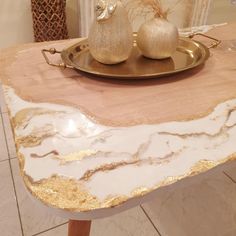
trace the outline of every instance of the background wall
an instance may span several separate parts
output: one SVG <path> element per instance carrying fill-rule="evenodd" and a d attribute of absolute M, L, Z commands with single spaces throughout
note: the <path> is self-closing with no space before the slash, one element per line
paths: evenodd
<path fill-rule="evenodd" d="M 0 0 L 0 48 L 2 48 L 21 43 L 34 42 L 33 33 L 32 23 L 31 6 L 31 0 Z M 69 35 L 71 37 L 78 37 L 79 33 L 78 6 L 78 0 L 67 0 L 67 20 Z"/>
<path fill-rule="evenodd" d="M 31 9 L 30 0 L 0 0 L 0 48 L 2 48 L 21 43 L 33 42 L 33 33 L 32 24 Z M 234 0 L 212 0 L 212 4 L 209 15 L 208 20 L 208 24 L 236 21 L 236 7 L 230 3 Z M 69 34 L 71 38 L 79 36 L 80 29 L 80 24 L 81 20 L 78 8 L 79 3 L 83 3 L 82 9 L 81 9 L 83 16 L 84 12 L 83 8 L 85 3 L 91 0 L 67 0 L 67 19 Z M 176 21 L 178 21 L 178 15 L 176 15 Z M 178 12 L 181 10 L 177 8 Z M 167 2 L 171 0 L 165 0 Z"/>
<path fill-rule="evenodd" d="M 6 47 L 12 45 L 16 43 L 20 43 L 29 42 L 33 41 L 33 37 L 32 20 L 30 8 L 30 1 L 28 0 L 0 0 L 0 30 L 1 34 L 0 43 L 0 47 Z"/>
<path fill-rule="evenodd" d="M 236 23 L 236 0 L 212 0 L 212 4 L 210 10 L 208 20 L 208 24 L 212 24 L 226 22 L 231 22 L 235 21 Z"/>

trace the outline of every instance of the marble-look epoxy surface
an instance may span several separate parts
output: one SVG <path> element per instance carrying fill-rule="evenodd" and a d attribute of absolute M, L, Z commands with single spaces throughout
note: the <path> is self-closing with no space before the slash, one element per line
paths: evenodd
<path fill-rule="evenodd" d="M 236 151 L 235 141 L 236 137 L 236 99 L 219 104 L 208 116 L 190 121 L 174 122 L 152 125 L 142 125 L 126 127 L 110 127 L 97 124 L 92 121 L 78 109 L 60 105 L 41 103 L 31 103 L 23 100 L 17 96 L 12 88 L 4 85 L 4 92 L 15 130 L 15 138 L 18 148 L 18 155 L 21 156 L 22 170 L 27 187 L 39 199 L 50 206 L 81 212 L 116 206 L 134 197 L 139 197 L 158 188 L 182 178 L 208 169 L 233 158 Z M 71 193 L 61 189 L 62 183 L 72 186 Z"/>

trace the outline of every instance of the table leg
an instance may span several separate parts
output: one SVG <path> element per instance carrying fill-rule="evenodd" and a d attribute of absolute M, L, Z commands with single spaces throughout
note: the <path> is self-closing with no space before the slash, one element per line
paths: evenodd
<path fill-rule="evenodd" d="M 68 236 L 89 236 L 90 233 L 91 221 L 85 221 L 73 220 L 69 220 L 68 229 Z"/>

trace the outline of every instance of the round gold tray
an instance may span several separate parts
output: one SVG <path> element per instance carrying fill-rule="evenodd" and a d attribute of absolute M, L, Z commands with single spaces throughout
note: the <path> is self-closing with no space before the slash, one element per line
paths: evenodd
<path fill-rule="evenodd" d="M 201 43 L 192 39 L 196 35 L 192 35 L 188 38 L 181 37 L 179 40 L 179 44 L 176 51 L 172 57 L 167 59 L 159 60 L 148 59 L 141 55 L 141 53 L 136 44 L 136 34 L 134 34 L 134 46 L 131 55 L 128 60 L 122 63 L 114 65 L 105 65 L 98 62 L 93 58 L 89 51 L 89 47 L 87 39 L 82 40 L 74 45 L 67 48 L 60 52 L 55 49 L 43 49 L 42 52 L 48 64 L 55 66 L 60 66 L 72 68 L 91 74 L 104 77 L 124 79 L 140 79 L 165 76 L 177 73 L 194 68 L 204 63 L 209 57 L 209 48 L 219 45 L 220 41 L 211 37 L 201 34 L 197 34 L 209 38 L 215 41 L 208 47 Z M 60 53 L 63 63 L 58 65 L 50 62 L 46 54 L 48 52 L 53 53 Z"/>

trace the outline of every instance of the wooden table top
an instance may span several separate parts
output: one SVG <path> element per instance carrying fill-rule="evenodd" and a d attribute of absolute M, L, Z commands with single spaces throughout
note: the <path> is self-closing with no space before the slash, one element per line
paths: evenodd
<path fill-rule="evenodd" d="M 208 34 L 222 40 L 222 44 L 217 48 L 211 50 L 211 55 L 205 65 L 183 73 L 165 78 L 142 81 L 121 81 L 91 77 L 70 69 L 61 69 L 47 65 L 39 51 L 43 48 L 55 47 L 59 50 L 77 40 L 22 45 L 2 51 L 0 61 L 0 78 L 2 82 L 13 129 L 22 173 L 26 186 L 33 196 L 51 208 L 72 218 L 90 219 L 109 215 L 139 204 L 160 187 L 173 183 L 181 179 L 207 170 L 227 161 L 235 159 L 236 114 L 236 23 L 213 28 Z"/>

